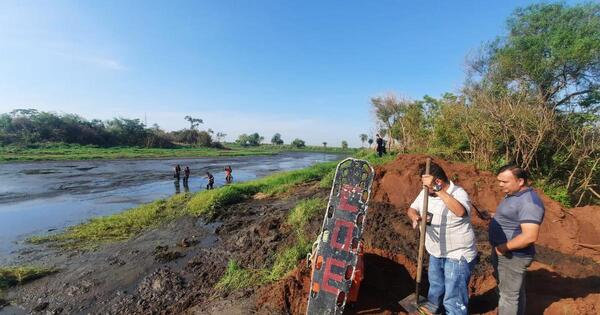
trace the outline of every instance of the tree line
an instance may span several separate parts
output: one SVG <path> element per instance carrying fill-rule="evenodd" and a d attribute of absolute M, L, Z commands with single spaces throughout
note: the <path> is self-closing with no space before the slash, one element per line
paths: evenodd
<path fill-rule="evenodd" d="M 507 21 L 507 33 L 483 45 L 479 53 L 468 61 L 468 74 L 460 93 L 447 93 L 438 98 L 426 96 L 417 101 L 391 94 L 372 97 L 371 104 L 379 126 L 380 134 L 387 137 L 389 146 L 404 152 L 426 152 L 460 160 L 473 160 L 482 168 L 492 170 L 505 163 L 515 163 L 527 169 L 566 204 L 579 205 L 600 202 L 600 55 L 600 5 L 591 3 L 571 5 L 560 4 L 537 4 L 515 10 Z"/>
<path fill-rule="evenodd" d="M 213 141 L 214 132 L 210 129 L 206 130 L 198 130 L 198 126 L 203 120 L 186 116 L 185 120 L 190 121 L 190 128 L 185 128 L 177 131 L 167 132 L 163 130 L 156 124 L 149 128 L 138 119 L 115 118 L 103 121 L 98 119 L 89 120 L 74 114 L 59 114 L 31 109 L 18 109 L 0 115 L 0 145 L 27 145 L 45 142 L 57 142 L 108 147 L 113 146 L 131 146 L 161 148 L 173 148 L 177 143 L 204 146 L 219 146 L 218 142 Z M 217 139 L 223 138 L 225 134 L 217 133 Z"/>
<path fill-rule="evenodd" d="M 154 148 L 173 148 L 179 144 L 192 145 L 202 147 L 223 147 L 222 142 L 227 135 L 221 132 L 215 133 L 212 129 L 200 130 L 199 126 L 204 123 L 202 119 L 185 115 L 184 120 L 189 123 L 189 128 L 168 132 L 163 130 L 156 124 L 149 128 L 139 119 L 115 118 L 103 121 L 97 119 L 89 120 L 74 114 L 59 114 L 31 109 L 18 109 L 0 115 L 0 145 L 28 145 L 47 142 L 102 146 L 102 147 L 121 146 L 132 146 Z M 258 146 L 264 141 L 264 137 L 256 133 L 239 135 L 235 142 L 243 147 Z M 275 133 L 271 139 L 271 144 L 283 146 L 284 142 L 280 133 Z M 295 138 L 289 145 L 298 148 L 302 148 L 306 146 L 305 140 Z M 342 141 L 342 148 L 346 149 L 348 145 L 346 141 Z"/>

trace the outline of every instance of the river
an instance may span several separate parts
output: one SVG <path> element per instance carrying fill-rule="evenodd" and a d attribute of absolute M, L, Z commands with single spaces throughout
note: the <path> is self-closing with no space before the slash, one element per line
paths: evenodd
<path fill-rule="evenodd" d="M 198 191 L 204 189 L 207 182 L 205 175 L 207 170 L 215 176 L 215 187 L 222 186 L 225 182 L 224 168 L 228 165 L 232 166 L 234 182 L 248 181 L 277 172 L 304 168 L 319 162 L 338 160 L 342 156 L 322 153 L 282 153 L 270 156 L 191 158 L 181 159 L 69 161 L 0 164 L 0 265 L 8 262 L 24 245 L 24 240 L 31 236 L 47 233 L 80 223 L 93 217 L 111 214 L 178 193 Z M 190 167 L 191 175 L 188 185 L 174 181 L 172 169 L 177 164 Z"/>

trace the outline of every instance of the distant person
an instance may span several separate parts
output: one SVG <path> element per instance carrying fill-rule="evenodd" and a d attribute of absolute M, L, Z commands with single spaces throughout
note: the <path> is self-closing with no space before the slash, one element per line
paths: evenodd
<path fill-rule="evenodd" d="M 184 184 L 188 184 L 187 183 L 189 179 L 190 174 L 190 170 L 189 166 L 186 166 L 184 170 Z"/>
<path fill-rule="evenodd" d="M 207 179 L 208 177 L 208 182 L 206 188 L 207 190 L 212 189 L 213 189 L 214 181 L 214 177 L 211 173 L 207 171 L 206 174 Z"/>
<path fill-rule="evenodd" d="M 525 314 L 526 299 L 525 294 L 525 274 L 535 255 L 535 249 L 534 244 L 538 239 L 540 227 L 544 218 L 545 208 L 540 198 L 534 190 L 528 186 L 528 176 L 527 171 L 515 165 L 505 165 L 498 170 L 497 179 L 500 187 L 506 195 L 498 206 L 489 226 L 489 240 L 492 246 L 491 258 L 495 276 L 498 284 L 499 293 L 498 314 L 502 315 L 509 314 Z"/>
<path fill-rule="evenodd" d="M 379 157 L 383 157 L 382 156 L 385 152 L 385 146 L 383 138 L 378 134 L 376 134 L 376 150 Z"/>
<path fill-rule="evenodd" d="M 226 183 L 231 183 L 233 180 L 232 173 L 232 169 L 230 165 L 229 164 L 226 168 L 225 166 L 225 172 L 226 176 L 225 177 Z"/>
<path fill-rule="evenodd" d="M 180 180 L 181 170 L 181 168 L 179 164 L 177 164 L 174 169 L 174 178 L 178 181 Z"/>

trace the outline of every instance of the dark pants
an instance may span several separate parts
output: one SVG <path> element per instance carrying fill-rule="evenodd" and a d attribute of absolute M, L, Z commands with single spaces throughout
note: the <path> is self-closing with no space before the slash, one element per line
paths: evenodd
<path fill-rule="evenodd" d="M 527 268 L 531 263 L 534 257 L 528 256 L 498 256 L 493 247 L 491 258 L 494 269 L 494 275 L 497 281 L 499 293 L 498 312 L 499 315 L 521 315 L 525 314 L 526 299 L 525 288 L 525 276 Z"/>
<path fill-rule="evenodd" d="M 377 152 L 379 157 L 382 157 L 383 153 L 383 150 L 378 150 Z"/>
<path fill-rule="evenodd" d="M 213 186 L 214 182 L 210 181 L 209 181 L 206 187 L 207 191 L 209 189 L 213 189 Z"/>

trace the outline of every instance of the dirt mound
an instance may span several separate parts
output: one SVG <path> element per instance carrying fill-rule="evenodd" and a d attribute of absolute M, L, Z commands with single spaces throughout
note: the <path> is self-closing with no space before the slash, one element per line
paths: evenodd
<path fill-rule="evenodd" d="M 404 212 L 420 191 L 419 165 L 427 158 L 423 155 L 401 155 L 393 162 L 377 167 L 371 202 L 363 236 L 365 244 L 365 278 L 361 286 L 358 302 L 347 309 L 347 313 L 391 314 L 402 313 L 396 302 L 414 292 L 414 278 L 416 274 L 417 236 Z M 596 222 L 600 222 L 600 207 L 589 207 L 566 209 L 537 190 L 544 203 L 546 212 L 538 243 L 538 255 L 527 276 L 528 314 L 561 314 L 567 311 L 582 314 L 598 313 L 600 294 L 600 261 L 596 245 L 600 242 L 600 231 Z M 477 211 L 473 211 L 471 217 L 474 225 L 480 257 L 469 286 L 471 295 L 470 313 L 489 314 L 495 312 L 497 299 L 489 254 L 491 250 L 487 236 L 487 221 L 477 215 Z M 258 295 L 257 308 L 263 312 L 301 314 L 305 312 L 310 272 L 306 266 L 301 265 L 287 278 L 261 289 Z M 477 170 L 473 165 L 449 162 L 439 159 L 433 160 L 444 168 L 450 179 L 468 191 L 474 205 L 483 213 L 493 213 L 504 194 L 498 189 L 494 173 Z M 425 284 L 422 293 L 426 293 L 428 288 Z M 426 271 L 423 281 L 427 284 Z"/>
<path fill-rule="evenodd" d="M 542 191 L 535 189 L 544 203 L 546 211 L 538 242 L 539 244 L 566 254 L 583 256 L 593 258 L 600 262 L 597 252 L 576 244 L 596 245 L 600 240 L 600 226 L 592 224 L 594 219 L 600 219 L 600 207 L 593 206 L 571 209 L 564 209 L 561 204 L 549 198 Z M 403 213 L 418 194 L 420 190 L 419 164 L 424 162 L 427 156 L 423 155 L 400 155 L 396 160 L 376 169 L 376 178 L 373 188 L 373 202 L 389 204 L 398 211 Z M 486 171 L 480 171 L 470 164 L 449 162 L 439 159 L 432 160 L 442 166 L 451 180 L 462 187 L 468 192 L 473 204 L 482 212 L 488 211 L 493 213 L 496 207 L 505 196 L 497 186 L 495 175 Z M 483 221 L 474 210 L 472 216 L 472 222 L 479 226 L 487 227 L 487 222 Z"/>

